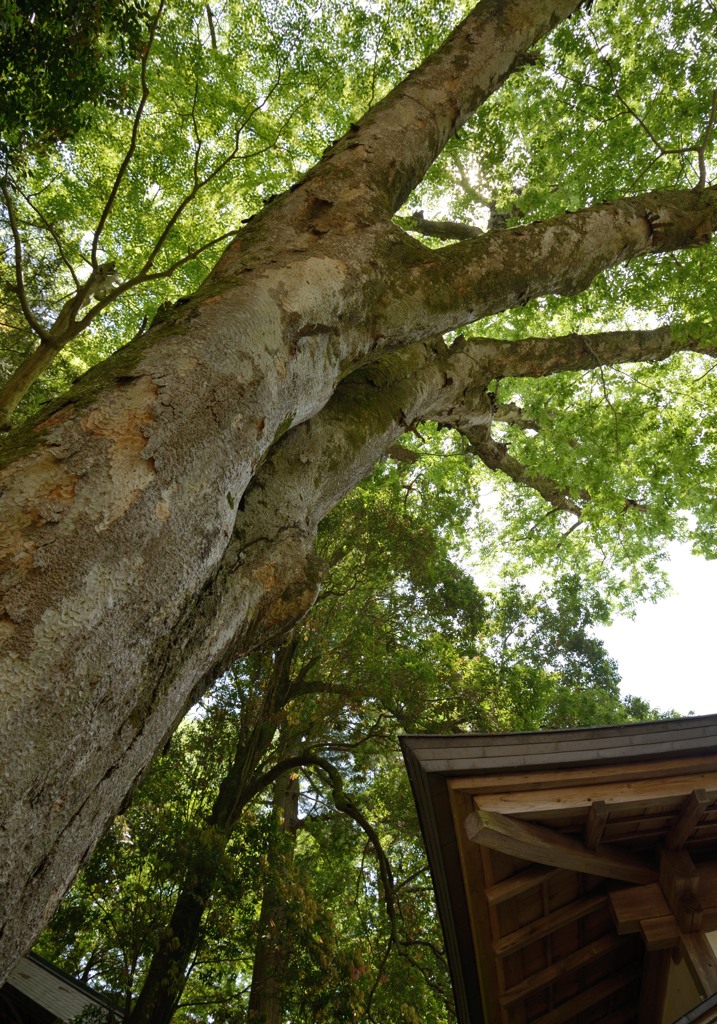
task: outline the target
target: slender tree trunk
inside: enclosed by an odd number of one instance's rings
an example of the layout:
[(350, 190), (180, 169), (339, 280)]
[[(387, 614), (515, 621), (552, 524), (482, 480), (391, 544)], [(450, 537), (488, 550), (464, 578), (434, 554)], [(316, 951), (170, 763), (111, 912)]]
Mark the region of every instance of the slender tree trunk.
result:
[(274, 793), (274, 809), (279, 821), (279, 832), (271, 838), (268, 858), (269, 868), (264, 886), (259, 923), (259, 933), (254, 954), (252, 979), (248, 1011), (248, 1024), (281, 1024), (290, 947), (286, 926), (286, 906), (285, 883), (292, 874), (297, 831), (299, 827), (299, 800), (300, 790), (298, 773), (289, 773), (276, 781)]
[(248, 735), (239, 741), (232, 764), (222, 782), (205, 828), (200, 833), (168, 926), (160, 937), (141, 991), (128, 1018), (128, 1024), (170, 1024), (185, 986), (189, 964), (200, 942), (202, 921), (223, 863), (224, 852), (248, 802), (257, 795), (256, 780), (258, 766), (272, 745), (277, 726), (277, 713), (290, 697), (291, 665), (296, 646), (292, 641), (275, 654), (273, 674), (257, 715), (258, 720), (248, 728)]
[(193, 954), (200, 942), (202, 921), (222, 866), (223, 855), (233, 830), (237, 827), (248, 799), (247, 784), (260, 757), (270, 746), (275, 727), (273, 722), (270, 729), (262, 727), (254, 733), (250, 747), (237, 750), (232, 770), (223, 782), (208, 825), (198, 837), (191, 863), (187, 871), (168, 926), (160, 937), (145, 982), (128, 1018), (128, 1024), (168, 1024), (172, 1020), (186, 983), (187, 971)]
[(32, 385), (51, 364), (64, 346), (64, 341), (56, 343), (50, 339), (41, 341), (0, 390), (0, 430), (9, 430), (12, 416), (19, 403)]

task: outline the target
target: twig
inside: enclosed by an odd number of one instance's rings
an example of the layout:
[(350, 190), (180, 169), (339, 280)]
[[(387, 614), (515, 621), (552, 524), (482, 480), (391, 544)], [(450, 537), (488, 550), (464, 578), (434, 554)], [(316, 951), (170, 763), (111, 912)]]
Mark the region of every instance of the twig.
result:
[(212, 44), (212, 49), (218, 50), (216, 33), (213, 13), (209, 4), (205, 4), (205, 8)]
[(122, 182), (136, 150), (138, 140), (140, 124), (149, 94), (149, 86), (147, 80), (147, 66), (157, 27), (165, 6), (165, 0), (160, 0), (157, 12), (151, 23), (147, 45), (143, 54), (141, 64), (141, 75), (142, 93), (132, 125), (130, 143), (116, 175), (110, 193), (100, 216), (93, 238), (91, 256), (91, 263), (94, 270), (98, 265), (97, 253), (100, 238), (113, 207)]
[(139, 285), (169, 277), (182, 266), (198, 258), (201, 254), (222, 242), (234, 237), (237, 233), (234, 229), (212, 239), (196, 249), (190, 251), (183, 257), (177, 260), (162, 271), (147, 273), (140, 272), (127, 280), (121, 283), (106, 297), (97, 301), (83, 318), (75, 324), (76, 328), (71, 337), (75, 337), (85, 329), (106, 306), (125, 292)]
[(615, 439), (615, 452), (618, 457), (620, 453), (619, 422), (616, 411), (610, 397), (609, 392), (605, 378), (603, 365), (600, 359), (585, 337), (583, 336), (583, 343), (588, 350), (595, 358), (600, 376), (603, 393), (606, 402), (611, 411), (614, 423)]
[(696, 188), (698, 191), (704, 189), (706, 182), (706, 166), (705, 153), (711, 142), (714, 131), (717, 114), (717, 88), (712, 93), (711, 109), (707, 125), (700, 144), (697, 150), (699, 166), (699, 179)]
[(45, 216), (42, 211), (35, 206), (30, 197), (18, 188), (20, 195), (41, 221), (42, 228), (48, 232), (54, 241), (60, 258), (68, 270), (77, 289), (81, 286), (73, 265), (65, 254), (64, 248), (62, 240), (54, 226)]
[(7, 179), (3, 178), (0, 182), (0, 188), (8, 213), (8, 219), (13, 239), (16, 293), (24, 316), (29, 326), (42, 342), (49, 340), (49, 334), (37, 319), (30, 308), (25, 287), (23, 271), (23, 256), (22, 243), (16, 218), (13, 200), (8, 188)]
[[(192, 110), (193, 127), (197, 141), (193, 164), (193, 187), (181, 200), (167, 221), (135, 279), (149, 280), (149, 277), (142, 277), (153, 265), (167, 238), (186, 208), (206, 186), (212, 182), (236, 157), (239, 151), (241, 136), (253, 116), (266, 103), (281, 82), (279, 76), (261, 103), (255, 104), (235, 129), (234, 145), (230, 152), (213, 167), (203, 178), (199, 178), (199, 154), (202, 144), (197, 125), (195, 112), (198, 87), (198, 81), (196, 84)], [(245, 161), (268, 152), (276, 143), (276, 139), (271, 143), (244, 155)], [(228, 237), (236, 232), (232, 232), (222, 237)]]
[(370, 1019), (371, 1017), (371, 1009), (374, 997), (382, 978), (384, 969), (388, 960), (391, 950), (395, 942), (395, 936), (393, 930), (389, 934), (385, 949), (377, 969), (375, 979), (369, 992), (365, 1007), (365, 1012)]

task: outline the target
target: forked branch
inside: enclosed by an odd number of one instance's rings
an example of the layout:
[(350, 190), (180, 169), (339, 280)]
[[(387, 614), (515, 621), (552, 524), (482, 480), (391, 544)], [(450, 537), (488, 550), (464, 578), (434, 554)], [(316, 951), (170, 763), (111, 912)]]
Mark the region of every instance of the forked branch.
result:
[(418, 249), (413, 239), (407, 241), (398, 271), (388, 282), (382, 333), (397, 343), (438, 332), (445, 333), (545, 295), (575, 295), (588, 288), (597, 275), (612, 266), (640, 256), (708, 244), (717, 225), (717, 187), (700, 190), (663, 190), (590, 207), (526, 225), (497, 231), (436, 249)]
[[(472, 449), (489, 469), (498, 470), (517, 483), (529, 487), (537, 492), (557, 510), (568, 512), (580, 519), (582, 514), (582, 507), (574, 501), (566, 490), (562, 488), (553, 480), (541, 474), (536, 473), (510, 454), (507, 445), (492, 438), (487, 430), (466, 432), (466, 436), (470, 442)], [(584, 500), (589, 500), (589, 495), (584, 493)]]
[(43, 341), (48, 338), (48, 332), (36, 318), (29, 304), (25, 283), (23, 268), (23, 248), (13, 199), (9, 189), (7, 179), (3, 177), (0, 181), (0, 188), (8, 214), (8, 221), (12, 235), (14, 255), (15, 285), (15, 290), (24, 316), (32, 331)]

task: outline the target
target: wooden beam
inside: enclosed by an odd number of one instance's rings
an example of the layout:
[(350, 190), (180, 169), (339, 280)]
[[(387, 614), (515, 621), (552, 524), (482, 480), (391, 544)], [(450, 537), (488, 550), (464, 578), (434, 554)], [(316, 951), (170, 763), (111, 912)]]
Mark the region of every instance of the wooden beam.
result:
[(640, 922), (640, 929), (646, 949), (649, 953), (679, 948), (681, 933), (675, 918), (671, 913), (663, 917), (644, 919)]
[(601, 843), (609, 815), (609, 810), (606, 804), (603, 800), (595, 800), (590, 806), (584, 829), (584, 843), (587, 848), (594, 850)]
[(665, 841), (665, 845), (668, 850), (679, 850), (690, 837), (712, 801), (703, 787), (692, 791), (683, 803), (678, 817), (674, 823)]
[(695, 893), (688, 892), (682, 894), (679, 899), (677, 912), (675, 916), (677, 924), (681, 932), (686, 933), (697, 932), (703, 930), (704, 917), (704, 910), (699, 899)]
[(694, 790), (703, 790), (711, 801), (717, 800), (717, 771), (682, 776), (677, 773), (665, 772), (665, 777), (630, 779), (629, 775), (602, 782), (599, 767), (595, 765), (588, 777), (580, 776), (573, 780), (568, 772), (552, 776), (549, 781), (537, 773), (533, 776), (514, 777), (509, 788), (503, 777), (490, 777), (483, 779), (452, 780), (452, 788), (472, 791), (476, 808), (528, 818), (541, 814), (558, 817), (567, 816), (581, 810), (587, 811), (592, 803), (603, 800), (611, 810), (625, 811), (630, 809), (671, 808), (670, 815), (678, 815), (686, 800)]
[(610, 905), (617, 933), (622, 935), (639, 931), (648, 950), (653, 951), (672, 948), (680, 944), (680, 930), (658, 882), (642, 886), (635, 886), (610, 893)]
[(618, 972), (614, 972), (607, 978), (581, 991), (578, 995), (533, 1021), (532, 1024), (574, 1024), (585, 1011), (601, 1002), (628, 985), (635, 982), (636, 975), (634, 967), (628, 967)]
[(703, 926), (703, 909), (697, 894), (699, 888), (700, 878), (697, 870), (686, 850), (663, 850), (660, 853), (659, 875), (661, 887), (679, 928), (683, 932), (701, 931)]
[(670, 968), (671, 954), (669, 950), (665, 949), (652, 952), (646, 952), (644, 957), (637, 1024), (658, 1024), (662, 1021)]
[(517, 820), (496, 812), (476, 811), (468, 816), (465, 823), (466, 833), (470, 841), (525, 860), (585, 873), (639, 884), (652, 882), (658, 878), (657, 872), (640, 858), (623, 850), (605, 845), (598, 851), (589, 850), (578, 840), (545, 827)]
[[(465, 927), (465, 921), (461, 922), (461, 931), (447, 932), (447, 945), (454, 964), (460, 964), (459, 972), (469, 979), (466, 987), (460, 980), (456, 997), (466, 1005), (473, 999), (483, 1001), (487, 1019), (499, 1022), (501, 1013), (497, 993), (506, 987), (499, 979), (498, 963), (492, 955), (490, 911), (482, 896), (487, 884), (483, 868), (483, 860), (475, 846), (466, 839), (462, 825), (472, 806), (469, 794), (448, 790), (454, 831), (461, 865), (457, 871), (447, 873), (446, 884), (457, 884), (457, 891), (449, 896), (454, 907), (462, 897), (467, 903), (469, 931)], [(470, 973), (474, 967), (475, 975)]]
[[(588, 765), (554, 768), (537, 765), (531, 770), (505, 772), (497, 768), (484, 774), (472, 774), (468, 770), (464, 775), (447, 778), (448, 788), (489, 796), (502, 793), (535, 792), (568, 787), (572, 788), (640, 782), (668, 777), (682, 780), (681, 792), (684, 799), (694, 789), (709, 789), (701, 777), (704, 773), (717, 770), (717, 756), (713, 754), (694, 757), (665, 758), (649, 761), (622, 761), (612, 764), (593, 763)], [(599, 792), (593, 798), (600, 798)], [(587, 796), (591, 791), (585, 790)]]
[(534, 942), (540, 940), (563, 926), (578, 920), (598, 910), (607, 905), (607, 896), (602, 894), (585, 899), (573, 901), (558, 910), (553, 912), (494, 941), (493, 948), (496, 956), (503, 957), (520, 950)]
[(672, 915), (659, 883), (652, 883), (647, 885), (615, 890), (610, 893), (610, 905), (618, 934), (625, 934), (638, 931), (642, 920), (654, 918), (660, 918)]
[(489, 905), (494, 906), (515, 898), (546, 882), (559, 874), (561, 869), (538, 865), (534, 865), (502, 881), (485, 888), (485, 896)]
[(500, 998), (501, 1005), (505, 1007), (525, 998), (541, 988), (545, 988), (554, 981), (566, 977), (569, 973), (597, 960), (615, 950), (622, 940), (613, 933), (609, 933), (566, 956), (509, 988)]
[(661, 849), (659, 856), (659, 881), (667, 900), (674, 912), (680, 896), (686, 892), (698, 893), (699, 885), (699, 877), (698, 872), (687, 850), (673, 850)]
[(698, 989), (705, 998), (717, 993), (717, 957), (704, 932), (699, 931), (683, 935), (681, 943), (687, 965)]

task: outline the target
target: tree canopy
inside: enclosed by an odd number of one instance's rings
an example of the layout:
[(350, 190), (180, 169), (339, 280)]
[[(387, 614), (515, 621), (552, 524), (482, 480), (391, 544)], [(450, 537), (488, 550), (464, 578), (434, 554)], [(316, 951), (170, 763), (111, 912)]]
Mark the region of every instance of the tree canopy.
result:
[[(417, 867), (415, 826), (391, 818), (402, 784), (388, 750), (399, 728), (532, 728), (625, 719), (651, 710), (620, 701), (614, 667), (591, 635), (590, 624), (663, 588), (659, 557), (670, 539), (685, 539), (706, 556), (715, 554), (714, 254), (709, 246), (717, 213), (714, 174), (716, 9), (712, 3), (614, 0), (484, 0), (476, 6), (410, 0), (391, 10), (368, 0), (335, 4), (162, 0), (157, 5), (77, 5), (85, 47), (99, 58), (89, 81), (49, 67), (38, 102), (30, 94), (41, 31), (66, 45), (62, 5), (48, 5), (42, 19), (21, 3), (0, 7), (20, 121), (3, 114), (0, 424), (5, 431), (0, 474), (4, 795), (2, 964), (26, 949), (120, 806), (127, 816), (99, 852), (121, 877), (119, 907), (147, 870), (159, 887), (137, 919), (167, 929), (150, 956), (145, 935), (119, 935), (107, 956), (121, 964), (133, 1024), (143, 1019), (133, 999), (154, 975), (176, 980), (175, 1009), (200, 934), (238, 935), (246, 948), (278, 899), (276, 877), (249, 863), (233, 921), (224, 900), (205, 918), (215, 884), (235, 886), (226, 850), (273, 845), (288, 875), (310, 861), (317, 880), (316, 913), (297, 923), (309, 977), (329, 933), (351, 982), (345, 1005), (389, 1016), (444, 1013), (443, 983), (395, 1006), (381, 978), (411, 954), (409, 979), (433, 970), (411, 952), (410, 914), (423, 920), (423, 898), (405, 881)], [(205, 717), (184, 726), (167, 754), (197, 821), (178, 798), (167, 819), (176, 843), (166, 865), (147, 846), (133, 859), (145, 798), (127, 810), (127, 798), (189, 707), (211, 691)], [(371, 864), (342, 920), (328, 908), (367, 849)], [(506, 585), (483, 595), (465, 570), (469, 559), (500, 568)], [(205, 770), (196, 751), (217, 742), (216, 773), (200, 798), (191, 781)], [(286, 827), (299, 799), (324, 808), (305, 829)], [(352, 959), (346, 947), (370, 920), (379, 939)], [(163, 785), (161, 760), (147, 783), (152, 808)], [(543, 593), (519, 585), (525, 571), (543, 573)], [(286, 990), (295, 1017), (321, 1013)], [(398, 891), (416, 899), (403, 918), (391, 898)], [(337, 863), (326, 867), (317, 851), (324, 834)], [(79, 905), (95, 928), (86, 890)]]

